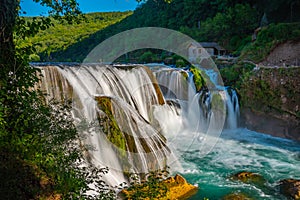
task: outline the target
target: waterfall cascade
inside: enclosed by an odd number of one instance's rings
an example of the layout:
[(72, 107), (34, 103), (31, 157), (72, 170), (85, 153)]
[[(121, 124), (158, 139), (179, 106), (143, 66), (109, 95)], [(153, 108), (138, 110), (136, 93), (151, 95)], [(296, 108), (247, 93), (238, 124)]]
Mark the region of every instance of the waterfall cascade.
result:
[(151, 71), (145, 66), (114, 66), (84, 65), (70, 67), (62, 66), (49, 66), (41, 67), (43, 76), (39, 86), (49, 94), (49, 98), (53, 98), (60, 101), (69, 100), (73, 101), (73, 116), (77, 124), (87, 123), (89, 128), (83, 131), (88, 136), (81, 142), (85, 145), (92, 145), (94, 150), (89, 151), (88, 160), (96, 165), (107, 166), (111, 169), (107, 178), (110, 184), (115, 185), (125, 181), (124, 172), (146, 173), (170, 165), (176, 161), (176, 153), (173, 147), (179, 142), (184, 143), (187, 134), (199, 137), (196, 133), (205, 132), (212, 123), (218, 123), (217, 113), (211, 110), (211, 105), (216, 102), (227, 109), (226, 128), (236, 128), (239, 109), (238, 100), (236, 92), (228, 88), (216, 92), (202, 91), (197, 93), (193, 81), (193, 76), (190, 72), (180, 69), (173, 69), (165, 67), (155, 68)]

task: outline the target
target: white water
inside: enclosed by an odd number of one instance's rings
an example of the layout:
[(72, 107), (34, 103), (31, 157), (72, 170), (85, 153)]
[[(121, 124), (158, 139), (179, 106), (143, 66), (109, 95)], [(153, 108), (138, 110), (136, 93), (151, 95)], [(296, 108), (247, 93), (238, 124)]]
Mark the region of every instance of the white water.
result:
[[(225, 127), (236, 128), (239, 109), (237, 96), (235, 91), (223, 90), (212, 92), (204, 91), (197, 93), (194, 86), (192, 73), (182, 70), (160, 67), (155, 69), (154, 74), (168, 104), (161, 105), (165, 100), (159, 98), (159, 91), (154, 87), (157, 83), (148, 70), (142, 67), (116, 68), (117, 67), (92, 65), (70, 67), (44, 67), (42, 71), (45, 76), (41, 84), (50, 96), (59, 100), (63, 100), (72, 98), (74, 119), (77, 124), (87, 123), (90, 127), (83, 131), (88, 137), (82, 141), (82, 145), (91, 145), (96, 149), (89, 152), (88, 157), (93, 164), (103, 167), (107, 166), (111, 169), (106, 177), (110, 185), (117, 185), (127, 180), (122, 172), (129, 172), (144, 173), (165, 167), (166, 161), (173, 170), (181, 169), (179, 156), (182, 155), (183, 150), (197, 146), (196, 150), (200, 151), (199, 156), (203, 157), (212, 150), (218, 139), (213, 130), (223, 127), (223, 116), (216, 110), (210, 109), (214, 96), (219, 96), (222, 100), (227, 112), (227, 120)], [(127, 151), (120, 149), (110, 142), (99, 125), (98, 116), (107, 116), (104, 112), (100, 110), (94, 98), (106, 98), (111, 102), (113, 116), (127, 141)], [(164, 136), (168, 139), (166, 144)]]
[[(213, 150), (203, 158), (199, 159), (198, 153), (195, 146), (188, 149), (181, 148), (179, 152), (182, 154), (181, 163), (183, 163), (183, 168), (178, 171), (184, 175), (190, 183), (199, 185), (200, 189), (198, 194), (191, 198), (191, 200), (203, 199), (205, 197), (211, 199), (219, 199), (228, 194), (236, 192), (242, 192), (252, 199), (261, 200), (267, 199), (278, 200), (288, 199), (280, 194), (277, 184), (281, 180), (289, 178), (300, 179), (300, 144), (296, 142), (285, 139), (277, 138), (245, 129), (236, 129), (223, 132), (218, 142)], [(230, 180), (229, 176), (242, 171), (248, 171), (257, 173), (263, 176), (267, 180), (263, 185), (255, 185)]]

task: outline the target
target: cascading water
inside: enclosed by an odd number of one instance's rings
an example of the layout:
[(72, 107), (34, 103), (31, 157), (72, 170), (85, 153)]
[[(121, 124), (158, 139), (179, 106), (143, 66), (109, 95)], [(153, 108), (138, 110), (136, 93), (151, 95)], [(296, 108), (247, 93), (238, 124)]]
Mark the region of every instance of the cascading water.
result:
[(107, 166), (111, 169), (107, 177), (107, 181), (112, 185), (116, 185), (126, 181), (123, 172), (144, 173), (158, 169), (163, 169), (166, 165), (166, 157), (172, 156), (166, 144), (166, 140), (161, 132), (159, 124), (152, 114), (154, 105), (158, 106), (164, 104), (165, 102), (157, 83), (151, 71), (144, 67), (132, 67), (128, 68), (105, 66), (91, 65), (89, 66), (78, 66), (68, 67), (60, 66), (42, 67), (43, 78), (39, 86), (49, 94), (49, 98), (53, 98), (60, 101), (70, 99), (73, 103), (73, 112), (74, 118), (77, 124), (87, 123), (89, 127), (88, 129), (90, 133), (86, 133), (87, 137), (82, 143), (94, 147), (97, 151), (89, 151), (88, 160), (96, 165)]
[[(211, 111), (212, 96), (213, 94), (209, 91), (204, 90), (197, 93), (194, 82), (194, 77), (192, 73), (181, 69), (167, 68), (162, 68), (154, 72), (160, 86), (161, 87), (165, 97), (167, 101), (177, 102), (184, 112), (182, 113), (185, 126), (184, 129), (189, 128), (194, 130), (192, 131), (200, 131), (205, 132), (210, 122), (212, 109)], [(238, 98), (236, 93), (234, 89), (222, 87), (220, 90), (215, 92), (215, 93), (219, 94), (226, 104), (227, 118), (225, 126), (228, 128), (233, 129), (238, 127), (237, 123), (239, 115), (239, 105)], [(212, 79), (214, 81), (214, 75)]]
[(229, 129), (233, 129), (238, 127), (239, 111), (239, 106), (238, 97), (236, 91), (230, 88), (226, 88), (226, 97), (227, 113), (227, 126)]
[[(166, 144), (166, 140), (163, 135), (169, 136), (169, 140), (180, 132), (183, 134), (194, 133), (196, 138), (199, 131), (205, 132), (211, 120), (212, 111), (210, 110), (211, 94), (203, 91), (197, 94), (193, 80), (193, 74), (184, 70), (161, 67), (154, 72), (154, 76), (148, 68), (139, 66), (123, 66), (116, 67), (92, 65), (84, 65), (70, 67), (58, 66), (42, 67), (43, 78), (40, 87), (48, 93), (50, 98), (54, 98), (61, 101), (68, 99), (73, 101), (73, 113), (75, 121), (79, 124), (83, 122), (97, 125), (88, 128), (92, 132), (83, 143), (94, 146), (97, 151), (89, 153), (89, 157), (95, 165), (105, 165), (112, 166), (116, 169), (109, 178), (112, 184), (117, 184), (125, 181), (122, 172), (141, 172), (146, 173), (152, 170), (161, 169), (166, 165), (166, 157), (172, 155)], [(238, 104), (236, 96), (226, 93), (228, 111), (229, 127), (236, 128), (234, 109)], [(99, 130), (101, 126), (101, 134), (96, 134), (95, 130)], [(175, 160), (169, 161), (169, 166)]]

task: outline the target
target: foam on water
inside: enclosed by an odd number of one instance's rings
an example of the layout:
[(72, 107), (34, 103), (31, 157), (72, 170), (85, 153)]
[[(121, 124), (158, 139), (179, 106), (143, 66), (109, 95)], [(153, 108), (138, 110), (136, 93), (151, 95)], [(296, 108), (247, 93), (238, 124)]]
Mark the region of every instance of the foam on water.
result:
[[(296, 142), (266, 135), (245, 129), (237, 129), (235, 130), (228, 130), (224, 132), (216, 145), (209, 154), (199, 160), (199, 152), (187, 150), (181, 152), (182, 157), (181, 161), (185, 169), (179, 173), (184, 173), (188, 180), (193, 184), (198, 184), (201, 188), (197, 195), (190, 199), (202, 199), (207, 196), (210, 199), (218, 199), (227, 194), (233, 192), (242, 192), (256, 199), (284, 199), (275, 188), (277, 182), (286, 178), (291, 178), (300, 179), (300, 160), (294, 156), (300, 153), (300, 144)], [(266, 184), (262, 187), (230, 180), (229, 176), (241, 171), (248, 171), (261, 174), (267, 180)]]

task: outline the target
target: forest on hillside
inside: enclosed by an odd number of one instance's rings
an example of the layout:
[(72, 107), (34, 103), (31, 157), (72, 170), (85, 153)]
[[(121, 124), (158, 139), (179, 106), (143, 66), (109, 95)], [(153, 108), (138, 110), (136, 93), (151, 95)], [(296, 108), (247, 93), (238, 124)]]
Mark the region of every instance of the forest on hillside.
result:
[[(131, 10), (126, 12), (116, 12), (94, 13), (85, 14), (79, 23), (74, 23), (70, 24), (66, 22), (62, 23), (58, 20), (52, 20), (51, 26), (47, 29), (39, 32), (32, 37), (28, 37), (24, 39), (17, 40), (17, 47), (22, 48), (25, 46), (34, 46), (39, 55), (35, 54), (31, 55), (31, 61), (49, 60), (54, 59), (51, 54), (54, 52), (64, 51), (74, 44), (79, 43), (90, 36), (98, 31), (108, 27), (113, 24), (118, 22), (132, 14)], [(30, 17), (24, 19), (30, 22), (34, 18)], [(72, 61), (72, 58), (65, 58), (64, 62), (65, 61)], [(82, 50), (76, 49), (80, 52)]]
[[(236, 0), (175, 0), (168, 2), (161, 0), (149, 0), (140, 4), (138, 8), (133, 12), (121, 13), (99, 14), (86, 15), (88, 20), (76, 25), (72, 25), (66, 26), (57, 24), (53, 27), (40, 33), (33, 38), (29, 39), (30, 43), (37, 46), (40, 59), (35, 57), (37, 61), (72, 61), (81, 62), (92, 49), (104, 40), (113, 35), (132, 28), (152, 26), (153, 27), (163, 27), (179, 31), (191, 37), (199, 42), (217, 42), (234, 54), (239, 55), (244, 47), (251, 42), (251, 36), (257, 28), (271, 24), (300, 22), (300, 0), (273, 0), (275, 1), (265, 0), (261, 1), (255, 0), (248, 0), (244, 1)], [(290, 33), (292, 38), (296, 38), (300, 35), (299, 30), (296, 25)], [(288, 37), (285, 32), (284, 36)], [(69, 29), (73, 31), (65, 31)]]

